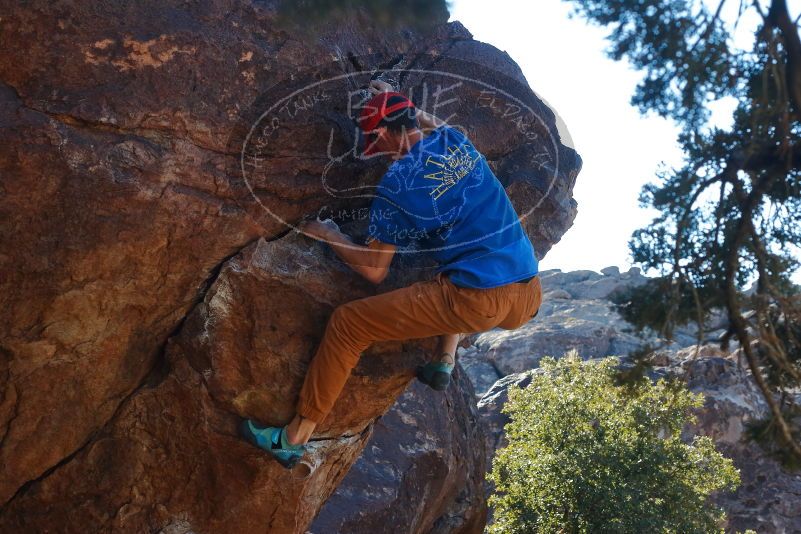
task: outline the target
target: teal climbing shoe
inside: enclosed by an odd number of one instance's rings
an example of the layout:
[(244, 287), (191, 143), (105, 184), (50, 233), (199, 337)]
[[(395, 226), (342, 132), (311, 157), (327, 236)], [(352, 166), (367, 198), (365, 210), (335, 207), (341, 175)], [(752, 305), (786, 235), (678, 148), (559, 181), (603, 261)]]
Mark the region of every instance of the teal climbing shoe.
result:
[(301, 445), (293, 445), (288, 443), (286, 435), (285, 427), (258, 427), (250, 420), (246, 419), (241, 422), (239, 427), (240, 433), (244, 438), (252, 444), (268, 452), (284, 467), (290, 469), (297, 464), (304, 454), (306, 450), (305, 446)]
[(425, 365), (417, 367), (416, 375), (419, 380), (433, 389), (438, 391), (442, 391), (446, 390), (450, 382), (450, 377), (455, 365), (444, 362), (430, 362)]

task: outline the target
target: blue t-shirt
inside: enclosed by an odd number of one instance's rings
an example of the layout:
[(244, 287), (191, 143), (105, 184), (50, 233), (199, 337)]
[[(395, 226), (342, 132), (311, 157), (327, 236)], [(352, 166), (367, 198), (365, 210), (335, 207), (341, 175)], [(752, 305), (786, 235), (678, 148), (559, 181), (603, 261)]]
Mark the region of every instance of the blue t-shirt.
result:
[(446, 272), (453, 283), (463, 287), (490, 288), (528, 278), (538, 273), (538, 262), (533, 248), (503, 187), (489, 167), (484, 157), (461, 132), (448, 126), (441, 126), (415, 144), (408, 153), (391, 165), (379, 183), (370, 210), (369, 236), (382, 242), (396, 245), (400, 248), (430, 253), (439, 264), (437, 272)]

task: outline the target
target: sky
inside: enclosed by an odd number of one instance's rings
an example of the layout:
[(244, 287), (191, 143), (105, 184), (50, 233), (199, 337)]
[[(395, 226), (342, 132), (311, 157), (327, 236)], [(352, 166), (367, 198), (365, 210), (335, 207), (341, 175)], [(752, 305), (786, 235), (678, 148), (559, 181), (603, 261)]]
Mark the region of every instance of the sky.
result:
[[(574, 196), (578, 204), (578, 213), (573, 225), (540, 263), (540, 270), (559, 269), (566, 271), (584, 269), (598, 270), (614, 265), (625, 271), (632, 266), (628, 243), (633, 231), (648, 224), (656, 212), (639, 208), (638, 196), (644, 184), (653, 181), (660, 164), (679, 167), (684, 157), (676, 141), (679, 130), (674, 122), (654, 115), (642, 116), (629, 102), (642, 73), (631, 68), (625, 61), (616, 62), (605, 56), (607, 29), (589, 25), (580, 17), (568, 18), (570, 5), (560, 0), (453, 0), (450, 4), (451, 20), (461, 21), (477, 40), (489, 43), (506, 52), (519, 64), (531, 88), (563, 119), (574, 147), (583, 159), (583, 166), (575, 185)], [(742, 19), (734, 36), (736, 45), (749, 49), (758, 15), (754, 12), (752, 18)], [(732, 101), (721, 101), (713, 107), (713, 123), (723, 126), (731, 122)], [(801, 0), (790, 0), (790, 14), (800, 13)], [(730, 21), (735, 14), (724, 3), (723, 18)], [(739, 2), (729, 2), (734, 10)]]

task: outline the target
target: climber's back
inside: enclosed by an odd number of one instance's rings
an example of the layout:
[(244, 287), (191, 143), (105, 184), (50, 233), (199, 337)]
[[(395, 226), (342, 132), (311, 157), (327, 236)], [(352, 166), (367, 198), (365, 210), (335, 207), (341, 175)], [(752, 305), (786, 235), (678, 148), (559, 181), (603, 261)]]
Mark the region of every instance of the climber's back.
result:
[(377, 187), (370, 214), (369, 234), (371, 238), (407, 249), (420, 249), (433, 255), (440, 265), (437, 272), (446, 272), (454, 284), (467, 287), (486, 288), (498, 286), (537, 275), (538, 265), (534, 250), (503, 187), (489, 167), (484, 157), (458, 129), (443, 124), (414, 144), (406, 154), (391, 165)]

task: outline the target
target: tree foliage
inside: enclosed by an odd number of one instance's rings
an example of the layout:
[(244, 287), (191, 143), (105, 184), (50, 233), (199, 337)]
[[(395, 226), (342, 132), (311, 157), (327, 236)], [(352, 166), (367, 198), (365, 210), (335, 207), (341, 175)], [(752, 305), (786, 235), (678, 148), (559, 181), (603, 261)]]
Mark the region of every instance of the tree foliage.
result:
[[(789, 423), (797, 412), (792, 396), (781, 392), (801, 386), (801, 345), (797, 325), (801, 323), (801, 300), (790, 276), (799, 269), (798, 255), (801, 245), (801, 45), (796, 21), (790, 16), (785, 0), (729, 0), (737, 9), (736, 21), (720, 17), (728, 0), (717, 0), (711, 12), (703, 0), (567, 0), (574, 6), (574, 13), (610, 29), (610, 58), (627, 59), (645, 74), (631, 101), (643, 112), (652, 111), (675, 120), (682, 128), (679, 141), (686, 157), (682, 167), (659, 171), (656, 181), (642, 189), (641, 204), (660, 213), (650, 225), (635, 232), (629, 245), (635, 262), (662, 273), (662, 277), (618, 300), (623, 314), (640, 328), (649, 327), (669, 336), (675, 326), (692, 319), (699, 323), (701, 337), (709, 312), (715, 308), (726, 310), (733, 335), (742, 347), (755, 380), (772, 411), (769, 426), (779, 434), (782, 448), (801, 459), (798, 430)], [(735, 98), (736, 107), (731, 128), (708, 127), (710, 103), (722, 97)], [(761, 20), (751, 50), (733, 46), (732, 29), (748, 13)], [(743, 291), (756, 278), (755, 294), (746, 296)]]
[(504, 427), (509, 445), (497, 451), (490, 477), (497, 487), (490, 499), (495, 518), (489, 532), (500, 534), (548, 532), (637, 534), (645, 532), (708, 533), (721, 531), (722, 511), (709, 503), (711, 492), (736, 488), (740, 476), (731, 461), (717, 452), (709, 437), (697, 437), (689, 444), (681, 440), (681, 429), (693, 419), (690, 411), (703, 405), (703, 397), (691, 393), (678, 383), (661, 380), (654, 384), (646, 379), (624, 386), (615, 385), (617, 360), (612, 358), (596, 363), (582, 363), (578, 357), (567, 357), (558, 361), (548, 358), (541, 361), (542, 373), (535, 375), (527, 389), (512, 388), (503, 411), (511, 416), (511, 422)]

